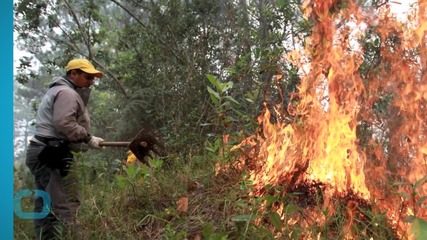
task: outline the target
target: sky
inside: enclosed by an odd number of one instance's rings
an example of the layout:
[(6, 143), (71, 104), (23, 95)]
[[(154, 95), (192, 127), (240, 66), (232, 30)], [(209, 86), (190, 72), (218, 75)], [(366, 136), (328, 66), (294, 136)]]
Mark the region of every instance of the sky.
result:
[(391, 0), (390, 3), (391, 12), (395, 13), (399, 19), (403, 21), (406, 20), (406, 14), (409, 10), (411, 5), (418, 1), (414, 0)]

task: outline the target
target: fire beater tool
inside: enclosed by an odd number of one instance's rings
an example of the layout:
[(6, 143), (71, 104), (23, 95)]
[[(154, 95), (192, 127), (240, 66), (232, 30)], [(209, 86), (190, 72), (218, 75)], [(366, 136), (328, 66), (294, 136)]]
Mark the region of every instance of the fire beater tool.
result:
[(102, 142), (98, 145), (101, 147), (124, 147), (129, 149), (136, 157), (140, 161), (147, 164), (147, 160), (146, 157), (151, 157), (151, 152), (161, 157), (165, 157), (167, 154), (163, 142), (157, 133), (151, 130), (146, 128), (142, 128), (136, 136), (129, 142), (124, 141), (108, 142)]

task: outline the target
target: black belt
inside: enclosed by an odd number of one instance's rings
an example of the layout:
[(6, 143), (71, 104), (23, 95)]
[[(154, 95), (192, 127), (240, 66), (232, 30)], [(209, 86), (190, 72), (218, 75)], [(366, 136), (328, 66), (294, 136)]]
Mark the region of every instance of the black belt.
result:
[(44, 137), (36, 135), (35, 134), (34, 138), (43, 143), (47, 145), (50, 144), (48, 143), (53, 141), (66, 142), (64, 141), (66, 140), (52, 137)]

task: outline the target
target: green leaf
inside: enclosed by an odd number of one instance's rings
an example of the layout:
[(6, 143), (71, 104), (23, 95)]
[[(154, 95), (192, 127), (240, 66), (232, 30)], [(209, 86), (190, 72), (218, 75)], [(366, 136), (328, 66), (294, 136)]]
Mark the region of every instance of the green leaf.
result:
[(380, 45), (380, 41), (379, 38), (377, 38), (374, 40), (374, 44), (376, 47)]
[(289, 5), (289, 4), (288, 0), (279, 0), (277, 3), (279, 8), (284, 8)]
[(217, 138), (214, 143), (214, 147), (216, 150), (219, 149), (221, 143), (219, 138)]
[(117, 176), (116, 178), (118, 186), (120, 186), (118, 187), (122, 189), (124, 188), (126, 184), (126, 180), (125, 177), (121, 176)]
[(209, 147), (206, 147), (204, 148), (210, 152), (215, 153), (216, 152), (213, 148)]
[(265, 194), (264, 198), (267, 202), (268, 203), (270, 204), (276, 201), (277, 201), (277, 197), (276, 196), (266, 195)]
[(121, 189), (123, 189), (124, 188), (126, 184), (125, 181), (119, 181), (118, 183), (118, 187)]
[(427, 176), (425, 176), (419, 180), (418, 181), (414, 183), (414, 188), (416, 188), (424, 182), (427, 178)]
[(227, 240), (227, 235), (224, 233), (220, 233), (212, 237), (212, 240)]
[(427, 196), (422, 196), (424, 197), (420, 197), (417, 201), (417, 204), (420, 205), (427, 199)]
[(202, 234), (203, 238), (206, 239), (210, 239), (212, 235), (213, 231), (213, 229), (212, 225), (208, 223), (209, 224), (207, 224), (203, 227)]
[(235, 67), (229, 67), (231, 68), (227, 68), (228, 73), (231, 75), (235, 74), (237, 72)]
[(237, 121), (234, 117), (230, 116), (226, 116), (225, 119), (230, 122), (234, 122)]
[(302, 208), (294, 204), (290, 204), (286, 205), (285, 209), (285, 213), (288, 214), (292, 214), (297, 212), (303, 210)]
[(163, 161), (159, 159), (151, 159), (150, 161), (150, 165), (156, 169), (162, 168), (161, 167), (163, 163)]
[(229, 101), (225, 101), (223, 104), (222, 103), (220, 107), (224, 107), (222, 108), (229, 107), (230, 106), (230, 102)]
[(223, 87), (221, 91), (224, 93), (225, 92), (230, 89), (234, 86), (234, 83), (231, 81), (228, 82), (221, 85), (223, 86)]
[(282, 231), (282, 222), (280, 218), (280, 215), (276, 212), (271, 212), (267, 215), (269, 215), (269, 218), (271, 222), (275, 228), (276, 231), (278, 232)]
[(226, 99), (238, 105), (240, 105), (240, 103), (232, 97), (230, 96), (225, 96)]
[(125, 168), (126, 173), (128, 177), (132, 177), (134, 174), (135, 170), (134, 165), (129, 165), (129, 166)]
[(219, 79), (218, 79), (214, 76), (210, 74), (208, 74), (206, 75), (208, 79), (211, 83), (211, 84), (215, 86), (217, 90), (222, 91), (222, 87), (221, 87)]
[(150, 174), (150, 168), (146, 165), (142, 165), (141, 169), (140, 170), (143, 174), (145, 176)]
[(246, 180), (242, 181), (242, 182), (240, 186), (240, 189), (244, 191), (249, 190), (251, 190), (253, 185), (253, 182), (250, 180)]
[(393, 181), (392, 186), (402, 186), (409, 185), (409, 183), (403, 182), (394, 182)]
[(231, 221), (236, 222), (248, 222), (253, 220), (256, 219), (256, 215), (250, 214), (251, 215), (247, 214), (249, 215), (236, 215), (231, 217)]
[(411, 226), (411, 232), (413, 233), (416, 240), (423, 240), (427, 239), (427, 222), (424, 220), (420, 218), (415, 218)]
[(214, 91), (211, 87), (207, 86), (207, 89), (210, 94), (215, 96), (219, 101), (221, 98), (218, 92)]
[(260, 48), (255, 48), (255, 57), (257, 60), (260, 56), (261, 52)]
[(251, 103), (255, 103), (254, 102), (252, 99), (248, 98), (244, 98), (245, 100)]
[(213, 94), (210, 94), (210, 98), (213, 103), (217, 106), (220, 106), (221, 103), (219, 101)]
[(417, 218), (415, 216), (411, 215), (409, 216), (408, 216), (402, 220), (405, 222), (412, 223), (413, 223), (413, 221)]
[(400, 196), (406, 199), (408, 199), (410, 197), (408, 193), (398, 193)]

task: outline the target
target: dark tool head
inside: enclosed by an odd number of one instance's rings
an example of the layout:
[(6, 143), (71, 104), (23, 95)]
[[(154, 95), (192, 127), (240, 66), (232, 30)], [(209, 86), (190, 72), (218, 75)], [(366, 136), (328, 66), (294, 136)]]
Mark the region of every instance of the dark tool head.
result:
[(135, 138), (129, 143), (129, 148), (136, 157), (143, 163), (147, 164), (147, 160), (146, 157), (151, 157), (152, 152), (153, 153), (158, 156), (163, 157), (167, 155), (164, 144), (161, 138), (159, 133), (150, 129), (146, 128), (142, 128)]

